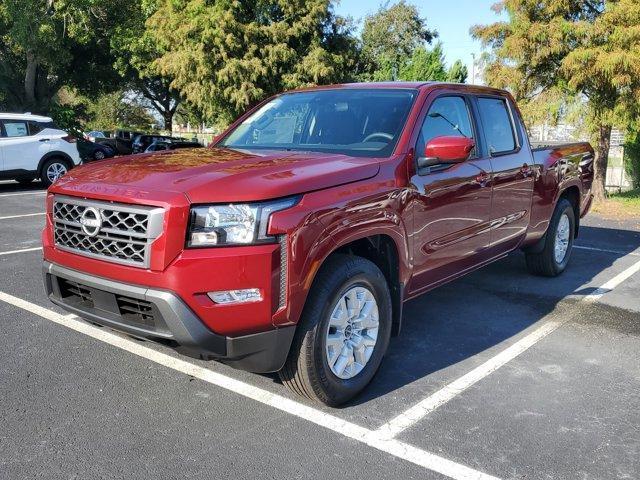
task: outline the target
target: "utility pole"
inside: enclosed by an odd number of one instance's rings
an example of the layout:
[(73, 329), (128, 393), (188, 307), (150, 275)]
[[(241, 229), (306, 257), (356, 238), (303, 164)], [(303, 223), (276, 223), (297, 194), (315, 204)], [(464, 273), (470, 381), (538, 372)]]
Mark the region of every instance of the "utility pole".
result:
[(476, 61), (476, 57), (475, 53), (473, 53), (471, 54), (472, 58), (472, 71), (471, 84), (475, 84), (475, 73)]

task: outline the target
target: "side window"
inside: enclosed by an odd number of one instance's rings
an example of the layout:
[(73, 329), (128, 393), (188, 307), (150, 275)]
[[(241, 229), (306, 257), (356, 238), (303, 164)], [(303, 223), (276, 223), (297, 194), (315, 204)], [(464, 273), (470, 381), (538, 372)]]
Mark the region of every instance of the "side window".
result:
[(29, 129), (29, 135), (35, 135), (42, 131), (45, 127), (44, 124), (33, 121), (29, 121), (28, 123)]
[(18, 120), (5, 120), (3, 121), (5, 133), (7, 137), (17, 137), (28, 136), (28, 131), (27, 122)]
[(486, 98), (480, 97), (478, 100), (478, 106), (482, 123), (485, 133), (487, 143), (491, 154), (498, 154), (512, 151), (516, 149), (517, 145), (514, 132), (512, 119), (505, 99), (497, 98)]
[(467, 103), (463, 97), (453, 96), (438, 97), (430, 107), (420, 132), (417, 147), (417, 154), (422, 155), (428, 142), (434, 138), (442, 136), (462, 136), (470, 138), (474, 137), (470, 114)]

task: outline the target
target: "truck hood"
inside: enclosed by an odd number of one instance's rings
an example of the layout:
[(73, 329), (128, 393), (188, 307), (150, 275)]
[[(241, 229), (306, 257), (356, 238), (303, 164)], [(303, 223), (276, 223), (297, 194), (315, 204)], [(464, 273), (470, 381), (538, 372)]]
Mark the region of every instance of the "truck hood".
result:
[(73, 169), (55, 184), (51, 191), (62, 193), (94, 194), (98, 197), (125, 196), (131, 197), (168, 198), (178, 193), (184, 194), (191, 203), (202, 203), (256, 201), (298, 194), (362, 180), (375, 176), (379, 169), (378, 159), (355, 157), (338, 154), (311, 152), (264, 151), (238, 150), (225, 148), (200, 148), (168, 151), (120, 158), (87, 165)]

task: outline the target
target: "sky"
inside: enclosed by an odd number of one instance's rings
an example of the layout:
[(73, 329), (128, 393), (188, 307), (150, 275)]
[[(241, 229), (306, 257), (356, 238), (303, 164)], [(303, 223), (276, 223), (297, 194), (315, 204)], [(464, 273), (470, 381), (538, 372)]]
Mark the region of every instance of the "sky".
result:
[[(481, 44), (473, 39), (469, 34), (469, 30), (473, 25), (493, 23), (501, 18), (490, 9), (497, 0), (452, 0), (448, 1), (436, 0), (406, 0), (417, 6), (422, 17), (426, 17), (428, 28), (437, 30), (439, 34), (439, 40), (442, 41), (447, 63), (450, 65), (458, 59), (462, 60), (467, 66), (469, 70), (469, 78), (472, 74), (472, 53), (478, 55), (482, 51)], [(336, 13), (345, 16), (351, 16), (357, 20), (377, 11), (379, 7), (386, 0), (340, 0), (336, 6)], [(397, 1), (391, 0), (390, 5)]]

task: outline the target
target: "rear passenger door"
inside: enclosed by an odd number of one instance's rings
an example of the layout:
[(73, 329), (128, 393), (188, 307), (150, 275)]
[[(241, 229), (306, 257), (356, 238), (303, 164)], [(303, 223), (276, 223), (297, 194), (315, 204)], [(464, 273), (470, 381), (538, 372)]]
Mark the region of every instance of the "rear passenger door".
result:
[(491, 160), (493, 175), (493, 191), (491, 249), (493, 255), (505, 253), (517, 247), (524, 237), (529, 224), (534, 182), (534, 172), (530, 150), (526, 148), (525, 137), (517, 112), (509, 99), (502, 96), (477, 96), (475, 100), (479, 114), (480, 125)]

